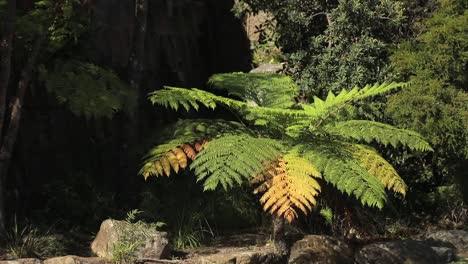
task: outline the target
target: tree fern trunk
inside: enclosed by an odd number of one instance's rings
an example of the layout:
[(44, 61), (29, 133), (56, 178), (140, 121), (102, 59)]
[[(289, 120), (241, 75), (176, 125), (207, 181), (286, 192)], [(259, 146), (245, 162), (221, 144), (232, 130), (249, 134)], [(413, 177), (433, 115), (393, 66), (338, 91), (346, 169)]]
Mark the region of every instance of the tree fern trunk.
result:
[(273, 236), (275, 248), (276, 253), (281, 256), (282, 259), (286, 260), (289, 256), (290, 250), (289, 246), (286, 240), (285, 231), (285, 220), (282, 218), (274, 215), (273, 217), (272, 215), (273, 229)]

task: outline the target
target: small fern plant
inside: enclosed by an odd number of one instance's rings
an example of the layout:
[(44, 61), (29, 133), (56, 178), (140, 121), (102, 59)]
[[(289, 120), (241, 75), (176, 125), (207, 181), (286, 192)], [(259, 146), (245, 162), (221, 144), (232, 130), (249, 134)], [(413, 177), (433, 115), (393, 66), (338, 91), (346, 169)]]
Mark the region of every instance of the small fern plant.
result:
[[(212, 119), (182, 119), (168, 129), (171, 133), (170, 138), (150, 150), (139, 173), (146, 178), (153, 176), (169, 176), (187, 168), (191, 169), (207, 191), (220, 187), (226, 189), (235, 185), (252, 184), (265, 211), (291, 222), (298, 218), (301, 213), (309, 214), (316, 205), (323, 181), (332, 185), (341, 192), (354, 197), (365, 206), (382, 208), (387, 200), (386, 189), (405, 196), (408, 187), (397, 172), (370, 144), (380, 144), (395, 148), (404, 147), (416, 151), (432, 151), (430, 145), (417, 133), (377, 122), (356, 119), (356, 102), (387, 93), (406, 86), (402, 83), (385, 83), (342, 91), (338, 94), (329, 93), (325, 99), (315, 98), (311, 104), (295, 103), (299, 90), (289, 77), (277, 74), (243, 73), (215, 74), (209, 81), (209, 91), (170, 87), (150, 93), (151, 103), (176, 110), (183, 108), (187, 111), (204, 107), (212, 109), (227, 108), (238, 120)], [(222, 90), (230, 97), (221, 96), (214, 93)]]

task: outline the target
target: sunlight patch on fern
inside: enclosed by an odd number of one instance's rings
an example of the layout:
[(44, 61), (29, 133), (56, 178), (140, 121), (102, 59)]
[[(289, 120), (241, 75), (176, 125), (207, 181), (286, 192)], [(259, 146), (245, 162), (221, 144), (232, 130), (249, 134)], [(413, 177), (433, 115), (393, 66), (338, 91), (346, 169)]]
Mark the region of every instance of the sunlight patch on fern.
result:
[(284, 218), (290, 223), (298, 217), (297, 208), (305, 214), (310, 213), (316, 204), (315, 196), (319, 194), (321, 188), (319, 184), (314, 178), (321, 178), (320, 172), (308, 161), (295, 155), (289, 154), (278, 160), (275, 166), (267, 168), (264, 172), (255, 178), (252, 183), (262, 183), (255, 189), (254, 193), (264, 193), (260, 199), (264, 209), (266, 211)]
[(346, 145), (338, 143), (330, 144), (308, 145), (301, 145), (300, 148), (305, 158), (318, 166), (318, 170), (322, 171), (325, 181), (330, 183), (343, 193), (354, 196), (365, 206), (382, 208), (387, 199), (384, 186), (377, 178), (373, 176), (357, 162), (351, 153), (346, 151)]
[(390, 163), (389, 163), (382, 157), (373, 149), (369, 147), (361, 145), (354, 144), (352, 145), (353, 153), (354, 157), (359, 161), (361, 166), (365, 168), (369, 173), (379, 179), (382, 184), (388, 189), (406, 196), (407, 186), (403, 180), (396, 171)]

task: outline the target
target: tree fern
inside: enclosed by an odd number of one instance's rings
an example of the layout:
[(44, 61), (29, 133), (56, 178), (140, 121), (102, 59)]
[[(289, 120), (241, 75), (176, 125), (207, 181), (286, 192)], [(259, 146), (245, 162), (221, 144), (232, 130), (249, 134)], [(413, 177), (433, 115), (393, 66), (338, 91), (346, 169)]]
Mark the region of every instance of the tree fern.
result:
[(233, 99), (197, 89), (167, 88), (152, 93), (150, 98), (153, 103), (177, 110), (182, 106), (185, 110), (198, 109), (201, 105), (213, 109), (219, 106), (227, 107), (239, 119), (239, 123), (219, 120), (181, 120), (172, 129), (168, 140), (151, 150), (141, 171), (142, 175), (167, 175), (187, 167), (189, 161), (193, 160), (190, 166), (199, 181), (203, 182), (205, 190), (214, 190), (220, 186), (225, 189), (248, 182), (256, 185), (255, 192), (260, 194), (264, 210), (292, 221), (301, 213), (308, 214), (316, 204), (316, 198), (321, 188), (316, 178), (321, 177), (340, 191), (359, 200), (363, 205), (382, 208), (387, 200), (386, 189), (405, 195), (408, 187), (392, 166), (372, 148), (358, 144), (375, 142), (395, 147), (404, 146), (417, 151), (432, 150), (426, 141), (417, 133), (376, 122), (361, 120), (347, 120), (352, 116), (350, 110), (356, 101), (383, 94), (407, 85), (400, 83), (378, 84), (341, 92), (335, 96), (332, 92), (323, 100), (315, 97), (312, 104), (294, 104), (292, 100), (296, 93), (295, 87), (288, 78), (281, 75), (241, 74), (243, 73), (214, 75), (209, 82), (214, 91), (223, 90), (239, 99)]

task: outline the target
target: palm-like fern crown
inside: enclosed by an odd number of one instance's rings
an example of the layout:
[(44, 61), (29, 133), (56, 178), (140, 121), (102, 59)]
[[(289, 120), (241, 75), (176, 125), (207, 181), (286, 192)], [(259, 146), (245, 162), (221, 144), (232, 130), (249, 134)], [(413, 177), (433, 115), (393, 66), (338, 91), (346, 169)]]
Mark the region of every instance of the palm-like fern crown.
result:
[(295, 104), (298, 89), (289, 77), (277, 74), (235, 73), (213, 75), (208, 86), (214, 90), (225, 90), (238, 99), (219, 96), (204, 90), (167, 87), (149, 94), (153, 103), (177, 110), (181, 108), (198, 110), (201, 105), (214, 110), (218, 107), (227, 108), (239, 117), (239, 121), (193, 119), (176, 122), (172, 137), (150, 151), (140, 172), (144, 177), (169, 175), (187, 167), (189, 163), (198, 180), (203, 182), (206, 190), (212, 190), (221, 185), (224, 189), (247, 182), (256, 186), (255, 192), (262, 194), (260, 201), (264, 205), (264, 210), (285, 218), (290, 222), (297, 218), (300, 211), (307, 214), (316, 204), (316, 197), (322, 188), (316, 178), (322, 178), (342, 192), (355, 197), (364, 205), (382, 208), (387, 198), (385, 189), (406, 195), (407, 186), (393, 167), (372, 148), (364, 144), (374, 142), (393, 147), (403, 146), (415, 151), (427, 151), (432, 149), (419, 134), (385, 124), (366, 120), (353, 120), (350, 109), (356, 101), (386, 93), (406, 85), (401, 83), (378, 84), (360, 89), (356, 87), (349, 91), (344, 90), (336, 95), (330, 93), (325, 100), (314, 98), (313, 104)]

